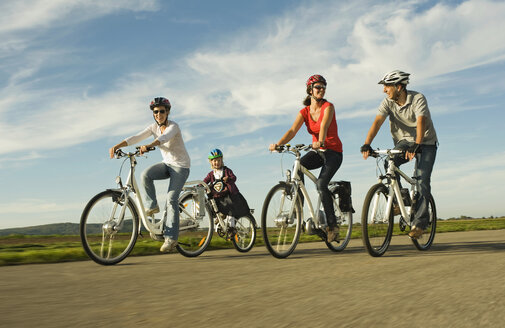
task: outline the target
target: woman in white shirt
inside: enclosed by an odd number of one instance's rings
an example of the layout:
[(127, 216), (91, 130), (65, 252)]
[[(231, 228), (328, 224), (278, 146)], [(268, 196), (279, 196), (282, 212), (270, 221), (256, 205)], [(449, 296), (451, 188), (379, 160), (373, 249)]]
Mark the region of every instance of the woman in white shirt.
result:
[[(184, 144), (180, 129), (177, 123), (167, 119), (171, 109), (170, 101), (163, 97), (156, 97), (150, 104), (155, 122), (148, 126), (138, 134), (131, 136), (109, 149), (110, 157), (113, 158), (116, 150), (129, 145), (135, 144), (151, 136), (154, 136), (154, 141), (140, 147), (141, 154), (147, 152), (150, 147), (159, 147), (163, 158), (162, 162), (153, 165), (145, 170), (141, 176), (146, 195), (146, 206), (147, 208), (146, 215), (151, 216), (160, 211), (157, 201), (154, 180), (170, 179), (167, 198), (168, 204), (167, 222), (165, 222), (164, 233), (165, 243), (161, 246), (160, 251), (165, 252), (172, 250), (177, 244), (179, 228), (179, 221), (178, 198), (184, 184), (189, 176), (190, 166), (190, 158)], [(171, 221), (171, 226), (168, 226), (168, 221)]]

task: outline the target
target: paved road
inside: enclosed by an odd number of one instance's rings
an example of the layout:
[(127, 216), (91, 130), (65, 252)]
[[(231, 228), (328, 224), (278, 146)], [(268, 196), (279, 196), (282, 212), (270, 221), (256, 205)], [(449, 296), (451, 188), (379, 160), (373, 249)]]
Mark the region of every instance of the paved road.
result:
[(291, 327), (505, 327), (505, 230), (438, 234), (431, 250), (427, 252), (418, 252), (406, 236), (394, 237), (389, 251), (382, 258), (372, 258), (365, 252), (360, 240), (353, 240), (344, 252), (337, 254), (330, 252), (322, 242), (301, 245), (289, 259), (279, 260), (269, 255), (264, 247), (256, 247), (249, 253), (241, 254), (233, 250), (210, 251), (197, 258), (189, 259), (176, 254), (130, 258), (115, 266), (105, 268), (90, 261), (69, 263), (0, 267), (0, 327)]

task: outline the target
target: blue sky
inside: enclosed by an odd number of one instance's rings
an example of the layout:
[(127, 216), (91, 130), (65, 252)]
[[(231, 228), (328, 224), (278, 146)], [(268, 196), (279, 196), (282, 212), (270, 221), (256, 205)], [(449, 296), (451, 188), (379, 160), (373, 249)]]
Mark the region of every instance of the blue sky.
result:
[[(412, 73), (410, 89), (425, 93), (440, 141), (432, 182), (439, 217), (480, 216), (505, 216), (503, 201), (505, 174), (504, 120), (505, 84), (505, 3), (501, 1), (366, 1), (186, 1), (126, 0), (122, 1), (8, 0), (0, 4), (0, 182), (0, 228), (16, 227), (61, 222), (78, 222), (87, 200), (100, 191), (114, 186), (121, 161), (108, 159), (108, 148), (153, 122), (147, 105), (154, 96), (167, 96), (173, 104), (171, 118), (180, 124), (192, 162), (190, 179), (202, 179), (210, 169), (205, 156), (211, 148), (222, 148), (226, 163), (238, 176), (238, 186), (256, 212), (259, 221), (263, 199), (270, 188), (290, 165), (291, 157), (268, 153), (268, 144), (276, 142), (290, 126), (302, 105), (305, 81), (312, 74), (322, 74), (328, 80), (327, 99), (335, 104), (340, 136), (344, 146), (344, 161), (334, 180), (351, 180), (357, 221), (366, 191), (376, 180), (376, 163), (372, 160), (363, 161), (359, 151), (384, 93), (377, 82), (388, 70), (399, 69)], [(385, 148), (393, 145), (386, 123), (371, 146)], [(138, 172), (162, 158), (157, 151), (139, 160)], [(303, 127), (292, 143), (308, 143), (311, 139)], [(158, 186), (161, 198), (167, 185), (161, 182)]]

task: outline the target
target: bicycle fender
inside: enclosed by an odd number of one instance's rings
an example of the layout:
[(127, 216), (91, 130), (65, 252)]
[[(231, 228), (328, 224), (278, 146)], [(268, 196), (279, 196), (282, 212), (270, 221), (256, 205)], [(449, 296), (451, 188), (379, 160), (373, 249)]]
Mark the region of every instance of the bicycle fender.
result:
[(105, 190), (107, 191), (111, 191), (115, 193), (115, 197), (112, 199), (115, 201), (117, 201), (119, 197), (123, 194), (123, 190), (118, 188), (113, 188), (115, 189), (110, 188)]

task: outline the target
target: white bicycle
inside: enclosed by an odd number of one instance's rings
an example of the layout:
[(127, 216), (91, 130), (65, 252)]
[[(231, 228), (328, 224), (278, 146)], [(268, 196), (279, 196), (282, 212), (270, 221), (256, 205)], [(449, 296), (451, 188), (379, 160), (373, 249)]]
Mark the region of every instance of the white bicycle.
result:
[[(351, 199), (351, 184), (347, 181), (333, 181), (329, 183), (329, 188), (333, 195), (336, 220), (340, 228), (339, 242), (335, 241), (328, 242), (325, 230), (327, 223), (319, 195), (314, 207), (307, 190), (299, 175), (299, 171), (306, 176), (315, 184), (317, 179), (310, 171), (300, 164), (301, 150), (310, 150), (312, 146), (303, 144), (292, 147), (288, 145), (276, 147), (278, 152), (286, 152), (295, 155), (293, 171), (287, 170), (286, 175), (286, 181), (281, 181), (271, 189), (267, 195), (263, 205), (261, 220), (262, 231), (266, 247), (273, 256), (279, 258), (287, 258), (294, 250), (299, 240), (302, 229), (309, 235), (318, 235), (332, 251), (339, 252), (345, 249), (351, 237), (352, 227), (352, 215), (353, 211)], [(303, 202), (307, 204), (310, 216), (302, 226), (303, 211)], [(305, 200), (302, 201), (302, 194)]]
[[(220, 213), (216, 202), (208, 192), (210, 188), (204, 181), (195, 181), (186, 184), (179, 199), (180, 219), (179, 252), (185, 256), (192, 257), (200, 255), (207, 247), (210, 243), (212, 237), (213, 223), (215, 224), (215, 230), (218, 235), (226, 240), (230, 240), (237, 251), (242, 252), (248, 252), (254, 245), (256, 238), (256, 222), (253, 214), (254, 210), (250, 209), (249, 214), (236, 218), (232, 218), (233, 223)], [(202, 191), (207, 192), (207, 196), (202, 196)], [(188, 231), (186, 225), (193, 226)], [(206, 232), (209, 227), (210, 235)], [(204, 204), (203, 208), (200, 204)]]
[[(118, 188), (105, 190), (92, 198), (86, 206), (81, 216), (80, 225), (80, 235), (83, 247), (88, 256), (97, 263), (104, 265), (111, 265), (119, 263), (128, 256), (134, 247), (138, 236), (142, 231), (142, 225), (149, 232), (152, 239), (163, 242), (163, 227), (167, 217), (167, 203), (165, 209), (158, 217), (146, 215), (145, 208), (139, 193), (139, 189), (135, 178), (135, 168), (137, 164), (137, 158), (140, 154), (139, 148), (134, 152), (126, 153), (119, 149), (115, 153), (116, 158), (125, 158), (124, 163), (129, 162), (130, 166), (127, 180), (124, 185), (121, 178), (121, 169), (116, 181)], [(213, 222), (205, 203), (205, 194), (210, 191), (207, 185), (201, 180), (185, 182), (184, 204), (179, 203), (180, 217), (179, 236), (177, 250), (185, 256), (196, 256), (202, 253), (210, 243), (213, 231)]]
[[(364, 201), (362, 215), (362, 230), (363, 242), (369, 254), (375, 257), (382, 256), (389, 247), (393, 232), (394, 220), (394, 215), (401, 215), (398, 223), (401, 231), (405, 231), (406, 227), (411, 227), (414, 216), (415, 204), (418, 198), (419, 180), (418, 176), (409, 177), (395, 165), (393, 160), (394, 156), (406, 156), (403, 151), (395, 149), (388, 149), (384, 150), (373, 150), (370, 155), (378, 158), (378, 168), (381, 161), (388, 161), (388, 166), (386, 174), (381, 174), (378, 178), (378, 183), (372, 186), (369, 190)], [(430, 194), (428, 211), (429, 213), (429, 221), (423, 235), (417, 239), (411, 239), (417, 249), (422, 251), (430, 248), (434, 240), (436, 229), (437, 218), (434, 198)], [(400, 188), (399, 180), (401, 176), (406, 183), (411, 185), (410, 192), (408, 188)], [(417, 159), (415, 163), (414, 173), (416, 174), (417, 170)], [(394, 207), (399, 207), (399, 212), (395, 213)]]

